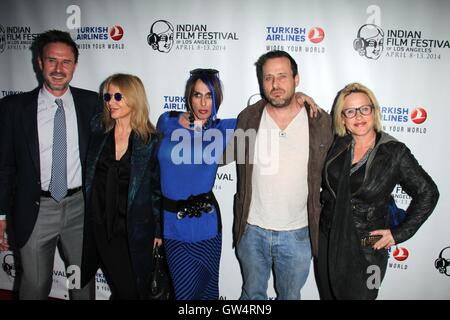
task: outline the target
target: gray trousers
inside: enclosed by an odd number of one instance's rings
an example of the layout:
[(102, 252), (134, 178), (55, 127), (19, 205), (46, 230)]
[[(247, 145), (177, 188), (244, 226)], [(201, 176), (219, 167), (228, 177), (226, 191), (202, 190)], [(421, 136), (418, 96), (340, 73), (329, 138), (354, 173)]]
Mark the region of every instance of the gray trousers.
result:
[[(22, 266), (22, 275), (20, 283), (19, 298), (28, 300), (47, 299), (52, 287), (54, 259), (57, 246), (61, 249), (60, 252), (66, 266), (66, 270), (70, 266), (77, 266), (79, 271), (81, 268), (83, 237), (84, 207), (84, 201), (82, 192), (80, 191), (73, 195), (64, 199), (59, 204), (51, 198), (41, 197), (40, 207), (37, 220), (31, 235), (26, 244), (20, 249), (20, 253)], [(69, 290), (70, 299), (79, 300), (87, 300), (95, 297), (95, 291), (94, 280), (91, 283), (80, 289), (75, 289)]]

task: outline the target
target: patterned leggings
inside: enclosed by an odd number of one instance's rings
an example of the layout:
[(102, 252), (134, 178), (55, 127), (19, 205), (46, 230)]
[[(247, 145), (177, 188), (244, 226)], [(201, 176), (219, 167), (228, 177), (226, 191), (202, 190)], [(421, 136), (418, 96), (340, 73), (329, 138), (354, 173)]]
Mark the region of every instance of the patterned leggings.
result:
[(217, 300), (219, 296), (218, 281), (221, 252), (221, 246), (222, 236), (220, 232), (218, 235), (213, 238), (196, 242), (187, 242), (170, 239), (164, 239), (166, 253), (175, 293), (175, 300)]

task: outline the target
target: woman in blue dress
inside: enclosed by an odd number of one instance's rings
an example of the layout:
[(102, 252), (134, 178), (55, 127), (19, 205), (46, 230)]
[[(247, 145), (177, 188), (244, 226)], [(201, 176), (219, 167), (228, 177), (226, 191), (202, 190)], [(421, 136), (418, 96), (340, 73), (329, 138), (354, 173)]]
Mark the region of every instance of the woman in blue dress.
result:
[(228, 141), (232, 137), (237, 119), (218, 119), (216, 115), (223, 97), (218, 71), (213, 69), (196, 69), (191, 72), (185, 88), (185, 97), (187, 112), (166, 112), (160, 116), (157, 127), (163, 135), (158, 154), (160, 165), (164, 212), (163, 219), (163, 234), (168, 264), (172, 278), (176, 300), (196, 300), (219, 299), (218, 281), (222, 239), (220, 210), (212, 191), (220, 159)]

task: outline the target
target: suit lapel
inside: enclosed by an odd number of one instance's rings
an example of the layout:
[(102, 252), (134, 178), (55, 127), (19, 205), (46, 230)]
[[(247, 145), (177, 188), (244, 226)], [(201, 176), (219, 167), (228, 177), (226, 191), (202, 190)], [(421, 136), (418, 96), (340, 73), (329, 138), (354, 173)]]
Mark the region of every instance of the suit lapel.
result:
[(22, 117), (22, 121), (24, 133), (25, 134), (32, 161), (39, 176), (40, 176), (40, 157), (38, 132), (37, 123), (38, 96), (40, 88), (36, 88), (32, 93), (29, 100), (25, 102), (25, 106), (23, 110)]
[(138, 191), (142, 183), (143, 178), (145, 175), (145, 171), (148, 166), (150, 160), (152, 155), (153, 146), (156, 140), (152, 139), (151, 141), (144, 145), (139, 137), (136, 133), (133, 136), (133, 142), (131, 160), (131, 167), (129, 188), (128, 195), (128, 212), (132, 206), (133, 202)]
[(105, 133), (101, 127), (101, 123), (100, 114), (92, 120), (93, 126), (97, 126), (97, 127), (91, 138), (90, 143), (89, 149), (86, 160), (86, 171), (85, 186), (87, 201), (89, 201), (91, 194), (91, 189), (95, 174), (96, 168), (97, 163), (101, 152), (102, 151), (109, 133), (109, 132)]
[(71, 92), (73, 97), (76, 114), (77, 118), (78, 132), (79, 145), (80, 159), (83, 166), (84, 164), (84, 160), (86, 156), (88, 144), (89, 130), (90, 116), (88, 108), (84, 108), (82, 105), (86, 103), (83, 98), (83, 97), (77, 89), (78, 88), (70, 87)]

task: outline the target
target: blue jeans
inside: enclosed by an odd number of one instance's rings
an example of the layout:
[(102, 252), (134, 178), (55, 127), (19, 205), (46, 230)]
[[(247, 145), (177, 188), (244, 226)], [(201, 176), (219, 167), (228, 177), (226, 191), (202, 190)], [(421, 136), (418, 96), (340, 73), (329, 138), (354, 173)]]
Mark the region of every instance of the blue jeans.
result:
[(247, 224), (245, 231), (237, 247), (237, 254), (241, 267), (243, 275), (243, 285), (240, 300), (268, 300), (267, 292), (268, 282), (272, 268), (274, 272), (274, 282), (278, 300), (299, 300), (301, 297), (300, 291), (306, 281), (309, 272), (311, 260), (311, 248), (308, 227), (295, 230), (285, 231), (276, 231), (264, 229), (254, 225)]

